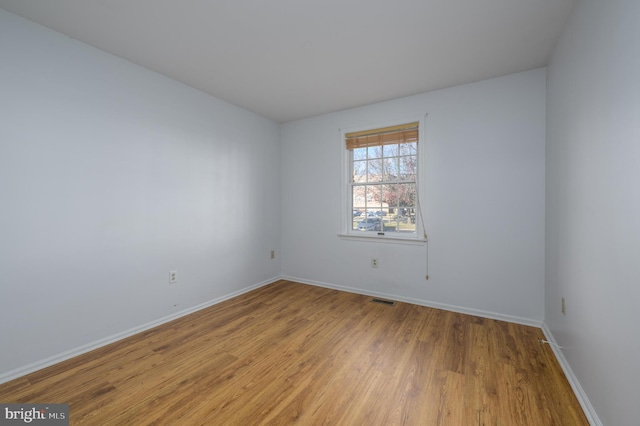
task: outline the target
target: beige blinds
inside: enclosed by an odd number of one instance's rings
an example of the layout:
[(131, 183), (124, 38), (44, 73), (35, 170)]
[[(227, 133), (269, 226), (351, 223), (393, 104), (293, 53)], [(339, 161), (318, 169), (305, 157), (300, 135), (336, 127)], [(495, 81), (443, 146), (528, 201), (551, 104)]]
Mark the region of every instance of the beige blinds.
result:
[(350, 150), (367, 147), (403, 143), (418, 143), (418, 128), (419, 122), (414, 122), (405, 124), (363, 131), (347, 133), (345, 134), (346, 148)]

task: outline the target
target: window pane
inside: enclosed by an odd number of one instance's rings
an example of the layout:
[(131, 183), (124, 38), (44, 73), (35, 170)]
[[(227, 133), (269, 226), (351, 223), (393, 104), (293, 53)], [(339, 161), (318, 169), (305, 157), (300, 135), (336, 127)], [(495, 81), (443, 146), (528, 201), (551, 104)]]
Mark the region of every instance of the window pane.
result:
[(393, 184), (390, 184), (381, 186), (382, 208), (382, 212), (381, 216), (383, 220), (383, 228), (384, 232), (396, 232), (396, 227), (393, 221), (392, 212), (395, 211), (396, 205), (396, 189), (397, 185)]
[(374, 160), (370, 160), (366, 163), (368, 163), (368, 182), (378, 182), (382, 181), (382, 159), (376, 159)]
[(396, 232), (400, 231), (399, 230), (399, 225), (395, 216), (396, 215), (390, 215), (384, 218), (383, 228), (385, 233)]
[(417, 155), (417, 144), (415, 143), (406, 143), (404, 144), (400, 144), (399, 147), (399, 155), (403, 156), (408, 155)]
[(415, 214), (415, 210), (401, 209), (398, 213), (395, 220), (397, 224), (397, 232), (412, 233), (416, 232)]
[(398, 202), (398, 206), (408, 208), (414, 208), (416, 204), (416, 185), (413, 183), (409, 183), (407, 184), (400, 184), (396, 185), (397, 190)]
[(383, 161), (384, 168), (383, 172), (383, 181), (387, 182), (397, 180), (399, 174), (398, 169), (398, 157), (392, 158), (384, 158)]
[(366, 188), (366, 195), (367, 215), (375, 215), (376, 211), (381, 210), (381, 202), (382, 204), (381, 195), (381, 187), (378, 185), (368, 185)]
[(417, 156), (408, 156), (404, 157), (399, 157), (399, 179), (404, 180), (415, 180), (416, 176), (417, 160)]
[(353, 150), (353, 160), (362, 160), (366, 159), (367, 151), (367, 149), (365, 148), (358, 148)]
[(383, 147), (383, 151), (384, 157), (387, 157), (398, 156), (398, 145), (396, 144), (392, 144), (390, 145), (384, 145)]
[(416, 228), (416, 202), (417, 198), (416, 191), (416, 185), (412, 183), (408, 184), (398, 184), (398, 200), (399, 212), (405, 214), (399, 218), (399, 231), (408, 232), (415, 232)]
[(352, 178), (354, 183), (365, 182), (366, 180), (366, 161), (354, 161), (353, 166), (353, 174)]
[(368, 147), (368, 158), (381, 158), (382, 156), (383, 151), (382, 146), (376, 146), (372, 147)]
[(352, 204), (353, 210), (359, 210), (363, 212), (366, 208), (366, 185), (352, 185)]
[(373, 215), (369, 216), (363, 216), (356, 221), (354, 221), (356, 224), (354, 228), (359, 231), (382, 231), (382, 222), (381, 218), (380, 218)]
[(387, 211), (391, 208), (397, 207), (397, 184), (391, 184), (389, 185), (384, 185), (381, 187), (382, 191), (381, 193), (382, 199)]
[(357, 229), (358, 223), (367, 215), (365, 214), (366, 208), (365, 199), (366, 190), (364, 185), (352, 185), (352, 219), (352, 229)]

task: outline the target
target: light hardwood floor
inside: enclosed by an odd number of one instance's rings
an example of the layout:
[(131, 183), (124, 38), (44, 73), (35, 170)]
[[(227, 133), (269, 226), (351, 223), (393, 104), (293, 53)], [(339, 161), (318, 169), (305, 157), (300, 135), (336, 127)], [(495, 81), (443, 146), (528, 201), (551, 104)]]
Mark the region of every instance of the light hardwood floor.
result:
[(391, 307), (370, 302), (370, 297), (284, 281), (278, 282), (0, 386), (0, 402), (70, 403), (71, 424), (96, 425), (255, 425), (259, 424), (344, 425), (585, 425), (589, 424), (550, 348), (539, 342), (544, 337), (540, 329), (403, 303)]

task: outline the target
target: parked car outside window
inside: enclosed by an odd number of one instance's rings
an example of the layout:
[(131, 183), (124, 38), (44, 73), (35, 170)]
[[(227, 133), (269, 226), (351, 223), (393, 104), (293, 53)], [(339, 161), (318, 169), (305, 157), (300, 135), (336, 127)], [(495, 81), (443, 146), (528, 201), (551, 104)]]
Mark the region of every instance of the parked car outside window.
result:
[(357, 229), (363, 231), (381, 231), (382, 229), (382, 223), (380, 218), (370, 217), (363, 220), (358, 224)]

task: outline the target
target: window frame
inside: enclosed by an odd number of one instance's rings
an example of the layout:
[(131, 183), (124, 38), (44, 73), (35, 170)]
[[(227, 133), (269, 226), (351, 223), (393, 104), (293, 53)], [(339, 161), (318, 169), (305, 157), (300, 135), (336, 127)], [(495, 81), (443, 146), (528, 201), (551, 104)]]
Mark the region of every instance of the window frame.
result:
[[(342, 174), (340, 182), (341, 186), (341, 231), (339, 235), (342, 239), (361, 241), (369, 241), (404, 244), (417, 244), (421, 245), (426, 243), (425, 232), (422, 225), (422, 217), (425, 211), (420, 209), (421, 204), (424, 200), (424, 187), (422, 183), (425, 169), (425, 117), (417, 118), (413, 117), (396, 120), (384, 123), (371, 124), (344, 129), (340, 129), (341, 164)], [(417, 161), (416, 182), (416, 194), (418, 198), (416, 205), (416, 233), (402, 233), (396, 232), (386, 233), (379, 231), (364, 231), (352, 229), (353, 225), (353, 200), (351, 176), (353, 161), (353, 151), (346, 148), (346, 134), (350, 133), (401, 125), (418, 121)]]

